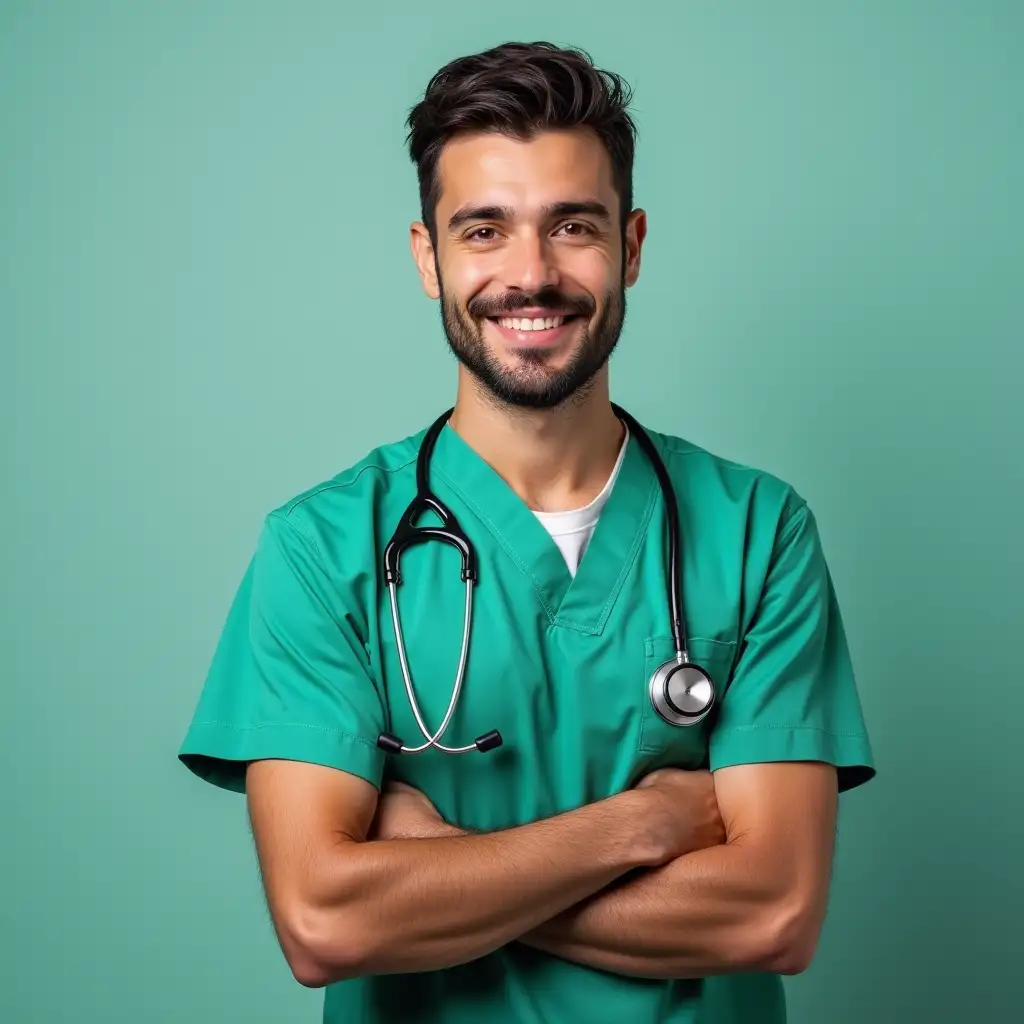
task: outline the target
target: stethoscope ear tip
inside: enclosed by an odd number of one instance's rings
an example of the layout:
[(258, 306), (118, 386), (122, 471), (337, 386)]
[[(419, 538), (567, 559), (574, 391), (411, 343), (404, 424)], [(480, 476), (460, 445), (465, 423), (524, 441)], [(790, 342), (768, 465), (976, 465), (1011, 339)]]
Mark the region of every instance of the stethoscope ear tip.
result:
[(390, 733), (382, 732), (378, 737), (377, 742), (377, 746), (381, 749), (390, 754), (397, 754), (402, 752), (403, 746), (403, 741), (398, 737)]
[(499, 731), (495, 730), (491, 731), (479, 737), (475, 741), (475, 745), (480, 752), (486, 752), (502, 745), (503, 741)]
[[(441, 750), (453, 753), (460, 753), (472, 751), (474, 746), (480, 752), (487, 752), (502, 745), (503, 740), (498, 730), (493, 730), (476, 738), (473, 745), (458, 749), (451, 749), (438, 745)], [(391, 733), (383, 732), (378, 735), (376, 746), (388, 754), (395, 755), (404, 753), (405, 749), (402, 739)], [(412, 752), (417, 752), (414, 748)]]

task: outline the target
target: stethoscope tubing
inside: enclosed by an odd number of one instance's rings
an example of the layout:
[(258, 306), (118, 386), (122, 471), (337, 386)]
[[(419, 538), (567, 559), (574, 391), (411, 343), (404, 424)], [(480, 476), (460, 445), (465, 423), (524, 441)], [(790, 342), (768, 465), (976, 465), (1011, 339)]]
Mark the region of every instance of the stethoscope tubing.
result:
[(612, 402), (613, 411), (626, 424), (644, 451), (657, 477), (665, 506), (665, 519), (667, 523), (668, 543), (669, 608), (671, 627), (677, 660), (681, 665), (689, 662), (687, 633), (682, 600), (682, 584), (679, 551), (679, 522), (678, 505), (674, 489), (663, 462), (644, 428), (624, 409)]
[(477, 749), (475, 745), (454, 748), (448, 747), (439, 742), (448, 727), (457, 705), (463, 684), (468, 655), (472, 618), (474, 580), (466, 579), (466, 587), (463, 638), (457, 674), (447, 711), (437, 731), (431, 734), (415, 694), (408, 663), (398, 609), (396, 583), (389, 584), (390, 601), (400, 663), (408, 699), (418, 726), (426, 742), (416, 747), (403, 746), (401, 753), (419, 753), (433, 746), (446, 753), (466, 753)]

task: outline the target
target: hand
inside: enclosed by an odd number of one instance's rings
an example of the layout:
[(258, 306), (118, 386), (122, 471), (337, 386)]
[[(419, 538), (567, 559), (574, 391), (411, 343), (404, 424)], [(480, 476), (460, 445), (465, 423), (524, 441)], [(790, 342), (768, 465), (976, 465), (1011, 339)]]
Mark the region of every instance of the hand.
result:
[(422, 792), (407, 784), (394, 780), (385, 783), (379, 796), (375, 818), (369, 836), (370, 840), (391, 839), (435, 838), (451, 835), (461, 834), (459, 830), (447, 825), (432, 803)]
[(645, 799), (647, 805), (642, 812), (652, 830), (655, 843), (664, 853), (665, 862), (690, 852), (725, 843), (726, 837), (725, 827), (720, 815), (712, 773), (705, 770), (685, 770), (673, 768), (663, 768), (650, 773), (638, 782), (635, 788)]

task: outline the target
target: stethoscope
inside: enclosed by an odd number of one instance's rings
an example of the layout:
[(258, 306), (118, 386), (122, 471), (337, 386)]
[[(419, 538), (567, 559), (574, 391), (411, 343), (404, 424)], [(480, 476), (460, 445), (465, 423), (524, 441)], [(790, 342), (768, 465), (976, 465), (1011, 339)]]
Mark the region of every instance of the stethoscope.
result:
[[(383, 554), (384, 579), (387, 583), (401, 669), (410, 706), (425, 742), (417, 746), (407, 746), (394, 734), (382, 731), (377, 741), (378, 747), (391, 754), (418, 753), (432, 747), (449, 754), (490, 751), (503, 743), (497, 729), (480, 735), (471, 745), (450, 748), (440, 742), (453, 716), (463, 686), (472, 624), (473, 590), (478, 576), (476, 550), (451, 511), (429, 488), (429, 467), (434, 445), (454, 410), (449, 409), (431, 425), (424, 437), (417, 457), (417, 493), (404, 513)], [(436, 539), (458, 548), (462, 559), (461, 577), (465, 584), (464, 626), (460, 659), (450, 701), (440, 726), (432, 733), (426, 723), (413, 688), (399, 616), (397, 590), (401, 582), (400, 557), (406, 547)], [(647, 434), (631, 415), (613, 403), (612, 408), (637, 439), (655, 471), (663, 497), (668, 529), (668, 596), (675, 655), (656, 669), (649, 682), (649, 697), (659, 717), (673, 726), (692, 726), (707, 717), (715, 702), (715, 686), (708, 672), (689, 660), (682, 597), (678, 508), (674, 491), (663, 462)], [(425, 511), (433, 511), (441, 520), (441, 525), (416, 526), (416, 521)]]

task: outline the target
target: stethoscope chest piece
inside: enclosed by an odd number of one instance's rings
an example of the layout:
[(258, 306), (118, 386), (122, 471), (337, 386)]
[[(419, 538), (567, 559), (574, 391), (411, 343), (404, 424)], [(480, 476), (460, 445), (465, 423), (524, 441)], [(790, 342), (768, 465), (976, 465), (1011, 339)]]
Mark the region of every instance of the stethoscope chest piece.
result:
[(650, 699), (659, 716), (668, 723), (675, 726), (690, 726), (698, 723), (708, 715), (715, 702), (714, 685), (708, 673), (698, 666), (678, 656), (661, 665), (653, 674), (650, 681)]

